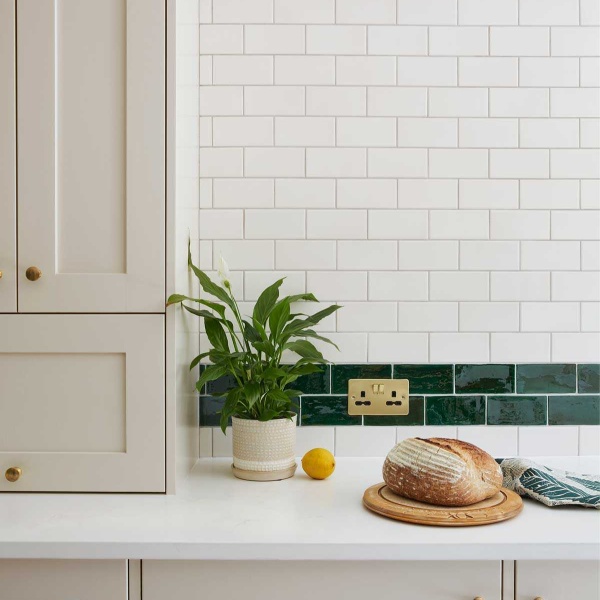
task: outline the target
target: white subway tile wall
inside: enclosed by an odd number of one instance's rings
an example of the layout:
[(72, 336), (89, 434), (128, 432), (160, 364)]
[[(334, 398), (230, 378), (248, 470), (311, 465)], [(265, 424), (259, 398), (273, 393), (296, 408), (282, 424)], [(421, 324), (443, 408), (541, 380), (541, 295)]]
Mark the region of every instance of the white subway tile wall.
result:
[(321, 300), (346, 305), (328, 325), (342, 352), (326, 351), (334, 362), (381, 361), (596, 361), (600, 359), (599, 315), (600, 163), (600, 9), (598, 0), (185, 0), (178, 11), (178, 195), (189, 199), (190, 232), (201, 240), (199, 262), (211, 271), (222, 254), (234, 270), (246, 271), (238, 287), (245, 301), (254, 301), (260, 288), (279, 276), (287, 276), (286, 290), (314, 292)]

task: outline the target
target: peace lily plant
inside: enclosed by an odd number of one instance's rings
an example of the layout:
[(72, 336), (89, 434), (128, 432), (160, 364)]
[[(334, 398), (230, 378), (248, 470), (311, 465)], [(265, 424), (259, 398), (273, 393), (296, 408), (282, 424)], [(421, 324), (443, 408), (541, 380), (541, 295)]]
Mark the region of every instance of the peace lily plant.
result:
[[(178, 294), (170, 295), (167, 305), (180, 303), (184, 309), (204, 320), (205, 331), (212, 348), (194, 358), (190, 365), (191, 370), (207, 357), (210, 363), (201, 373), (195, 387), (201, 393), (205, 384), (228, 375), (234, 383), (229, 390), (214, 395), (226, 397), (220, 419), (221, 430), (225, 433), (230, 417), (233, 425), (234, 472), (238, 477), (263, 480), (280, 479), (293, 475), (295, 468), (295, 432), (296, 418), (294, 401), (301, 392), (292, 385), (299, 377), (320, 371), (326, 359), (310, 340), (319, 340), (336, 346), (331, 340), (318, 334), (314, 329), (318, 323), (342, 307), (332, 305), (312, 315), (294, 311), (296, 303), (319, 302), (313, 294), (307, 293), (280, 297), (280, 287), (285, 279), (280, 279), (265, 289), (258, 298), (251, 316), (243, 317), (232, 290), (229, 268), (221, 257), (218, 272), (222, 285), (213, 282), (204, 272), (194, 265), (188, 247), (188, 263), (204, 292), (217, 300), (190, 297)], [(282, 363), (294, 355), (296, 360), (290, 364)]]

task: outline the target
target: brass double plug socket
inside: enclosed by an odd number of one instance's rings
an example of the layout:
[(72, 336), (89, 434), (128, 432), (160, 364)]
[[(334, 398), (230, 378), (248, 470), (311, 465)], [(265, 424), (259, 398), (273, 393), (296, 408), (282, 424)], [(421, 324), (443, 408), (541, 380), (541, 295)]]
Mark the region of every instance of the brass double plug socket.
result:
[(409, 411), (409, 379), (351, 379), (348, 383), (348, 415), (407, 415)]

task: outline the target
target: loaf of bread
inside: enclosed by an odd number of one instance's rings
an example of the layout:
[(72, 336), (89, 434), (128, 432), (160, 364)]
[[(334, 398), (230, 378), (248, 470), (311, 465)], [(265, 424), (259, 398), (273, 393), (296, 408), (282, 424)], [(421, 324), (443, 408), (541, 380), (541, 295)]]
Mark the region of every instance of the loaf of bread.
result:
[(476, 503), (495, 495), (501, 487), (503, 479), (501, 468), (490, 455), (474, 445), (455, 439), (433, 438), (428, 439), (410, 438), (399, 443), (387, 455), (383, 468), (383, 478), (388, 487), (398, 495), (426, 503), (447, 506), (463, 506)]

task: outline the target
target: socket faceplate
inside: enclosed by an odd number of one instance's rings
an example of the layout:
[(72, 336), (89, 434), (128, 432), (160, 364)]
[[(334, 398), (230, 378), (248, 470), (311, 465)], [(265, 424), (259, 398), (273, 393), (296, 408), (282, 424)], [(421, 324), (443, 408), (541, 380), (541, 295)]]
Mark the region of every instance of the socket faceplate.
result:
[(409, 411), (409, 379), (349, 379), (348, 384), (348, 415), (407, 415)]

